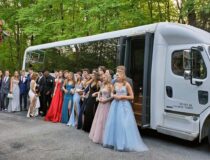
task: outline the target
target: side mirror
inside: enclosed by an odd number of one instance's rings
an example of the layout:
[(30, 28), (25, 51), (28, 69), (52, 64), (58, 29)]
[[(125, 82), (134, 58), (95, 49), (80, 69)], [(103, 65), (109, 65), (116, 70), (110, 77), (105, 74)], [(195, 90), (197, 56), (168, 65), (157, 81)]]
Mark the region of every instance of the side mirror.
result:
[(183, 75), (185, 80), (191, 80), (192, 78), (192, 64), (191, 60), (192, 54), (191, 50), (184, 50), (183, 53), (183, 61), (184, 75)]
[(201, 81), (193, 81), (194, 73), (196, 73), (194, 65), (195, 61), (197, 60), (195, 56), (202, 51), (203, 51), (203, 48), (199, 46), (197, 47), (193, 47), (189, 50), (184, 50), (183, 57), (183, 68), (185, 69), (184, 74), (184, 79), (189, 80), (191, 81), (189, 82), (193, 85), (199, 86), (202, 85), (203, 82)]
[(183, 66), (184, 70), (191, 71), (192, 67), (192, 54), (191, 50), (184, 50), (183, 53)]
[(184, 79), (186, 80), (190, 80), (192, 76), (191, 75), (191, 71), (189, 70), (185, 70), (184, 73)]

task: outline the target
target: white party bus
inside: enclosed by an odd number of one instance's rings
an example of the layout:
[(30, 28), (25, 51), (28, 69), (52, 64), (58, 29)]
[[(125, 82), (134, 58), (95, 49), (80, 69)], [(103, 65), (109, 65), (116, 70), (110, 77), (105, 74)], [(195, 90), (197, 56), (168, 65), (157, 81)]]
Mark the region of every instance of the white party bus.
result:
[[(43, 62), (48, 63), (46, 51), (49, 50), (48, 55), (54, 51), (60, 55), (71, 54), (79, 54), (80, 50), (87, 49), (87, 52), (102, 53), (102, 47), (93, 48), (94, 44), (104, 43), (105, 48), (112, 48), (113, 58), (115, 65), (126, 65), (126, 72), (127, 76), (132, 78), (135, 97), (133, 104), (133, 110), (136, 118), (137, 124), (143, 128), (149, 128), (161, 133), (192, 141), (198, 138), (200, 143), (203, 138), (208, 137), (210, 144), (210, 54), (210, 33), (188, 25), (163, 22), (126, 29), (89, 36), (28, 47), (25, 51), (22, 69), (27, 69), (27, 63)], [(107, 59), (106, 54), (102, 54), (101, 59)], [(98, 60), (98, 54), (95, 58)], [(91, 57), (94, 58), (94, 53)]]

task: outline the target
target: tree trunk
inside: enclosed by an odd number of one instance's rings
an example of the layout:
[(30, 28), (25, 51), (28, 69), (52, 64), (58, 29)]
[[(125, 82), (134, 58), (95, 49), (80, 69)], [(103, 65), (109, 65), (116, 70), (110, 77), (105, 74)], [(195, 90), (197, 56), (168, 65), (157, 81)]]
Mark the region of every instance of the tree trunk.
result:
[(170, 0), (167, 0), (166, 5), (167, 3), (167, 21), (170, 22)]
[(181, 1), (180, 3), (179, 0), (176, 0), (178, 11), (179, 9), (179, 17), (178, 22), (181, 23), (185, 23), (184, 20), (182, 13), (183, 11), (182, 12), (183, 8), (182, 3), (184, 2)]
[(74, 1), (73, 4), (73, 9), (72, 18), (73, 28), (72, 26), (72, 31), (73, 33), (75, 29), (74, 25), (75, 27), (75, 15), (76, 9), (75, 11), (76, 5), (76, 1)]
[(162, 21), (162, 14), (160, 4), (160, 0), (157, 0), (158, 5), (159, 17), (159, 21)]
[(188, 23), (193, 26), (196, 26), (196, 17), (195, 8), (195, 4), (194, 0), (187, 0), (191, 2), (189, 2), (188, 13)]
[(148, 0), (148, 5), (150, 17), (151, 22), (153, 22), (153, 4), (152, 6), (153, 0)]
[(19, 63), (19, 67), (20, 67), (22, 63), (21, 50), (20, 37), (20, 25), (21, 24), (17, 23), (17, 33), (16, 37), (17, 35), (16, 42), (17, 47), (16, 45), (17, 49), (17, 55)]
[(60, 5), (60, 11), (62, 23), (61, 29), (61, 33), (63, 36), (64, 31), (63, 24), (64, 24), (63, 20), (64, 22), (64, 13), (63, 2), (61, 2)]

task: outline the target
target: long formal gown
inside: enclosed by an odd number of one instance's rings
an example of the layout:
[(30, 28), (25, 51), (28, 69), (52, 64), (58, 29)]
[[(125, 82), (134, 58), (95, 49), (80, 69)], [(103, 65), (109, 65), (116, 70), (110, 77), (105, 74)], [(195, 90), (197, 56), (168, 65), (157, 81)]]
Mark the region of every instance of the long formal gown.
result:
[(13, 95), (13, 99), (12, 97), (9, 101), (8, 109), (8, 112), (19, 111), (20, 111), (20, 97), (19, 99), (20, 95), (19, 82), (19, 80), (13, 79), (12, 83), (11, 81), (13, 88), (12, 93)]
[[(29, 96), (30, 101), (31, 103), (32, 99), (36, 98), (34, 111), (33, 115), (36, 116), (38, 116), (40, 104), (39, 97), (38, 98), (32, 90), (32, 80), (30, 83), (30, 89), (28, 94)], [(30, 108), (29, 108), (27, 113), (27, 117), (30, 117), (30, 114), (29, 116), (30, 112)], [(33, 90), (35, 90), (37, 85), (35, 82)]]
[[(78, 92), (76, 92), (73, 96), (73, 102), (72, 109), (69, 121), (67, 125), (75, 127), (77, 124), (76, 124), (78, 120), (78, 117), (76, 116), (75, 109), (79, 117), (80, 109), (80, 96)], [(76, 84), (75, 87), (76, 90), (82, 90), (82, 84), (80, 83), (81, 84)]]
[(89, 95), (87, 99), (87, 101), (84, 107), (85, 107), (84, 110), (84, 122), (83, 127), (82, 129), (86, 132), (90, 132), (90, 131), (94, 117), (95, 113), (98, 103), (96, 101), (96, 97), (92, 97), (92, 94), (98, 91), (98, 88), (95, 84), (94, 86), (90, 85)]
[(61, 121), (61, 115), (62, 107), (63, 97), (63, 93), (61, 89), (61, 87), (62, 83), (58, 81), (57, 83), (56, 81), (57, 88), (56, 86), (55, 94), (52, 99), (49, 109), (45, 117), (45, 119), (46, 121), (59, 122)]
[[(103, 140), (103, 146), (105, 147), (112, 148), (119, 151), (144, 151), (148, 150), (147, 146), (144, 143), (140, 135), (140, 133), (138, 129), (131, 105), (131, 103), (127, 100), (113, 100), (111, 104), (105, 127), (104, 135)], [(122, 86), (120, 89), (118, 86), (115, 86), (115, 90), (117, 95), (127, 95), (127, 91), (126, 86)]]
[(62, 117), (61, 122), (67, 124), (69, 120), (69, 112), (68, 108), (70, 107), (70, 110), (72, 110), (73, 98), (73, 96), (70, 92), (72, 88), (73, 90), (74, 86), (71, 84), (66, 84), (66, 86), (65, 86), (67, 91), (69, 92), (67, 93), (65, 93), (63, 102), (62, 111)]
[[(80, 110), (78, 120), (77, 129), (82, 129), (83, 123), (83, 119), (84, 111), (88, 98), (84, 98), (83, 102), (82, 100), (81, 102), (82, 102), (80, 106)], [(87, 94), (88, 94), (90, 86), (88, 86), (90, 85), (86, 86), (85, 90), (84, 88), (84, 93)]]
[[(97, 108), (90, 132), (89, 137), (94, 143), (98, 143), (102, 144), (103, 139), (103, 135), (106, 122), (110, 106), (111, 101), (109, 101), (105, 103), (99, 103), (98, 107)], [(110, 93), (107, 88), (102, 88), (100, 92), (102, 98), (106, 100), (107, 99), (111, 97)]]

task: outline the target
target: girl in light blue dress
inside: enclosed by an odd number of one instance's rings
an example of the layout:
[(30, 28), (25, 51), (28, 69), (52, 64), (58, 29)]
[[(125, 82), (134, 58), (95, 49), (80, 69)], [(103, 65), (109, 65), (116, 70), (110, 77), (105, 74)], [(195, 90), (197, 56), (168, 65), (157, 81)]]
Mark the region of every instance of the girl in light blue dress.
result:
[(119, 151), (137, 151), (139, 152), (148, 150), (147, 146), (143, 142), (138, 129), (130, 101), (133, 100), (134, 97), (132, 89), (129, 83), (127, 81), (126, 83), (125, 69), (122, 65), (117, 68), (117, 80), (114, 85), (115, 94), (112, 95), (114, 99), (111, 104), (109, 112), (106, 123), (105, 128), (103, 139), (103, 146), (105, 147), (112, 148)]
[(77, 127), (78, 122), (78, 118), (80, 111), (80, 94), (83, 93), (83, 86), (81, 80), (81, 76), (79, 72), (75, 74), (76, 80), (74, 91), (73, 100), (72, 112), (71, 113), (70, 118), (67, 125), (74, 127)]

